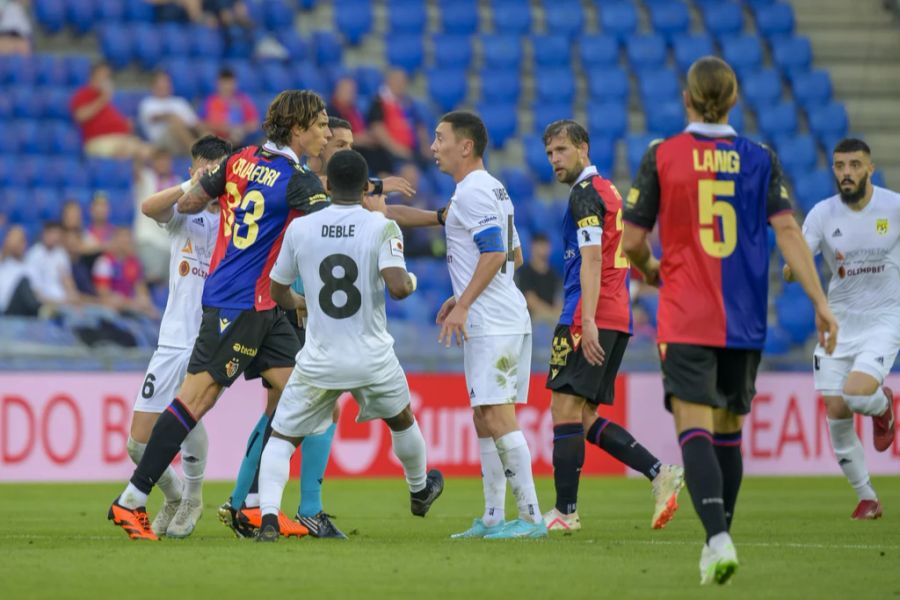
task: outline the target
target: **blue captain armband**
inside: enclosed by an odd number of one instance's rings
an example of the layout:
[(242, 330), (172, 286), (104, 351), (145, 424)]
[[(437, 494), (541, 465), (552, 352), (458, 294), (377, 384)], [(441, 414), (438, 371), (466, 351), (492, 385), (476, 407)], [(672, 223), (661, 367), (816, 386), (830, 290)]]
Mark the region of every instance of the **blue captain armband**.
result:
[(474, 235), (474, 240), (480, 253), (497, 252), (506, 252), (506, 250), (502, 236), (502, 231), (500, 227), (496, 226), (484, 230)]

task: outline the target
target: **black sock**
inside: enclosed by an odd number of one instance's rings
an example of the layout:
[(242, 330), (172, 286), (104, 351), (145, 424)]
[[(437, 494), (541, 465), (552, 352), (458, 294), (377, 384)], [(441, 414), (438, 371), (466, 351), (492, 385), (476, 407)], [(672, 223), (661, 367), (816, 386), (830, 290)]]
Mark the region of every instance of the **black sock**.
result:
[(679, 442), (681, 446), (684, 465), (686, 483), (695, 509), (705, 529), (707, 540), (717, 534), (728, 530), (722, 495), (723, 484), (722, 475), (712, 442), (712, 435), (704, 429), (695, 428), (686, 430), (679, 435)]
[(149, 494), (153, 486), (159, 479), (180, 450), (180, 445), (195, 426), (197, 422), (186, 407), (176, 398), (159, 417), (153, 429), (143, 456), (132, 476), (130, 481), (134, 486), (145, 494)]
[[(261, 460), (262, 452), (260, 452), (260, 459), (257, 464), (254, 478), (248, 491), (248, 494), (254, 494), (258, 493), (259, 481), (259, 473), (261, 465)], [(262, 445), (263, 451), (272, 433), (272, 418), (270, 417), (263, 436)]]
[(552, 459), (554, 470), (554, 480), (556, 492), (556, 509), (563, 514), (570, 514), (576, 512), (579, 480), (584, 461), (584, 431), (581, 423), (566, 423), (554, 426), (553, 451)]
[(726, 520), (729, 531), (733, 519), (737, 497), (742, 482), (743, 466), (741, 447), (742, 433), (739, 431), (731, 433), (715, 433), (713, 437), (714, 450), (721, 470), (723, 483), (723, 501)]
[(639, 472), (652, 481), (660, 471), (662, 463), (645, 448), (635, 440), (629, 432), (620, 426), (601, 417), (596, 420), (587, 433), (587, 441), (596, 445), (635, 471)]
[(260, 529), (270, 525), (276, 529), (276, 530), (280, 530), (277, 514), (263, 514), (261, 517), (261, 524)]

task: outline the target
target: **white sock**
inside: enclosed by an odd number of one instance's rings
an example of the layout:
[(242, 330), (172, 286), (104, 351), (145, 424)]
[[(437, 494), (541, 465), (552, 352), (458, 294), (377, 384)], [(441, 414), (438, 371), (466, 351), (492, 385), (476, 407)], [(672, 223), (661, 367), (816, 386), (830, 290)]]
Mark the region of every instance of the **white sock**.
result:
[(414, 420), (413, 424), (405, 430), (399, 432), (391, 430), (393, 446), (393, 451), (402, 464), (406, 481), (411, 493), (422, 491), (426, 485), (426, 446), (425, 441), (417, 422)]
[(198, 421), (194, 429), (190, 432), (181, 445), (182, 457), (182, 468), (184, 475), (184, 482), (183, 497), (201, 500), (202, 496), (202, 485), (207, 460), (208, 444), (208, 436), (202, 421)]
[(148, 495), (142, 492), (129, 482), (117, 501), (120, 505), (130, 509), (146, 506)]
[(721, 549), (728, 545), (733, 543), (729, 533), (727, 532), (721, 532), (709, 538), (708, 545), (711, 550), (718, 552)]
[(260, 493), (256, 492), (252, 492), (247, 494), (243, 505), (247, 508), (256, 508), (260, 506)]
[(538, 523), (543, 519), (539, 507), (532, 472), (531, 457), (525, 437), (519, 429), (507, 434), (496, 440), (495, 444), (507, 478), (511, 486), (517, 502), (520, 518), (533, 523)]
[(875, 393), (865, 396), (843, 395), (844, 400), (848, 406), (853, 412), (869, 416), (880, 416), (888, 409), (888, 399), (883, 390), (880, 386)]
[(871, 485), (868, 471), (865, 462), (864, 450), (855, 430), (853, 418), (845, 419), (828, 419), (827, 420), (833, 450), (840, 466), (851, 485), (857, 493), (859, 500), (869, 499), (873, 500), (878, 499)]
[[(289, 477), (290, 461), (295, 449), (294, 445), (289, 441), (272, 436), (268, 441), (262, 453), (259, 474), (259, 504), (262, 514), (278, 514), (281, 504), (283, 492)], [(249, 503), (251, 495), (248, 495), (247, 502)]]
[(485, 506), (485, 510), (481, 520), (486, 526), (493, 527), (505, 519), (505, 509), (506, 479), (503, 466), (498, 453), (496, 444), (492, 438), (478, 438), (480, 450)]
[[(155, 485), (160, 489), (168, 503), (179, 503), (182, 496), (183, 488), (183, 482), (171, 465), (169, 465)], [(135, 441), (130, 435), (127, 442), (127, 452), (136, 466), (139, 463), (145, 451), (147, 444)], [(133, 508), (137, 506), (143, 506), (146, 502), (146, 495), (143, 495), (143, 504), (133, 505), (128, 508)]]

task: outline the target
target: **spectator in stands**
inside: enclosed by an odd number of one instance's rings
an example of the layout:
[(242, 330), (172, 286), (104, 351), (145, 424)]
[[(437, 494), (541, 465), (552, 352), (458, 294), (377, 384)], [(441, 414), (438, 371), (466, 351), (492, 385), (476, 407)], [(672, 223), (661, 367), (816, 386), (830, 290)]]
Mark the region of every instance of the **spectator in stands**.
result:
[(260, 124), (257, 110), (251, 99), (244, 93), (239, 91), (235, 73), (227, 67), (218, 72), (217, 91), (206, 99), (202, 112), (205, 126), (215, 135), (231, 141), (234, 146), (239, 146), (258, 132)]
[(91, 223), (84, 232), (83, 241), (83, 253), (87, 255), (97, 255), (105, 252), (112, 239), (115, 229), (110, 222), (110, 209), (108, 197), (103, 192), (97, 192), (91, 202), (89, 210)]
[(535, 233), (532, 238), (530, 256), (528, 262), (518, 269), (515, 276), (518, 286), (525, 296), (528, 308), (533, 320), (548, 323), (556, 323), (561, 313), (562, 307), (561, 295), (562, 287), (562, 282), (560, 277), (552, 268), (549, 261), (551, 246), (548, 237), (541, 233)]
[(203, 11), (222, 27), (238, 26), (247, 29), (251, 29), (253, 25), (246, 3), (241, 0), (202, 0)]
[(357, 84), (354, 78), (349, 76), (344, 76), (336, 82), (333, 95), (327, 109), (328, 115), (344, 119), (350, 123), (354, 142), (354, 149), (372, 146), (374, 142), (367, 128), (364, 116), (357, 106), (358, 96)]
[(98, 301), (96, 289), (93, 282), (92, 266), (93, 262), (92, 257), (83, 255), (83, 237), (80, 231), (64, 228), (62, 239), (64, 247), (67, 253), (71, 267), (71, 277), (81, 300), (94, 303)]
[(26, 8), (18, 0), (0, 0), (0, 55), (14, 54), (27, 55), (31, 53), (32, 25)]
[(72, 277), (72, 268), (68, 254), (62, 244), (63, 229), (60, 223), (55, 221), (44, 223), (41, 240), (30, 248), (25, 256), (25, 260), (32, 288), (36, 295), (43, 304), (62, 305), (79, 303), (79, 296)]
[(145, 158), (148, 153), (148, 148), (133, 132), (130, 122), (112, 103), (114, 88), (111, 69), (107, 63), (100, 61), (92, 67), (89, 82), (75, 92), (70, 102), (70, 109), (74, 119), (81, 131), (85, 153), (90, 156), (120, 158)]
[(138, 255), (144, 268), (147, 281), (152, 284), (167, 281), (171, 241), (167, 231), (153, 220), (142, 214), (140, 204), (142, 200), (157, 192), (178, 184), (183, 180), (174, 173), (171, 155), (165, 149), (157, 149), (148, 167), (142, 169), (134, 191), (134, 196), (137, 201), (134, 225), (134, 234)]
[(192, 144), (198, 136), (199, 119), (190, 103), (184, 98), (174, 95), (171, 79), (165, 71), (157, 71), (154, 75), (150, 96), (143, 98), (138, 107), (138, 121), (145, 136), (153, 144), (164, 148), (177, 155), (187, 155)]
[(80, 236), (84, 234), (83, 213), (81, 206), (77, 200), (66, 200), (63, 205), (61, 211), (61, 226), (65, 232), (73, 231)]
[(381, 174), (401, 172), (403, 164), (416, 162), (425, 158), (430, 165), (433, 161), (430, 151), (429, 132), (412, 118), (411, 103), (408, 93), (408, 77), (402, 69), (392, 69), (388, 72), (385, 83), (370, 106), (367, 118), (369, 129), (373, 139), (373, 146), (368, 149), (360, 149), (369, 163), (370, 171)]
[(196, 23), (200, 23), (204, 21), (203, 4), (202, 0), (146, 0), (148, 4), (154, 5), (154, 18), (160, 22), (170, 21), (177, 22), (184, 22), (191, 21)]
[(31, 284), (27, 266), (24, 259), (27, 245), (26, 233), (23, 227), (16, 225), (9, 229), (3, 243), (0, 253), (0, 314), (24, 316), (37, 316), (41, 308), (41, 303), (34, 291)]
[(124, 313), (145, 315), (152, 318), (158, 318), (159, 314), (151, 299), (148, 289), (143, 277), (143, 271), (140, 261), (134, 251), (131, 229), (116, 226), (108, 251), (99, 257), (93, 266), (93, 282), (98, 294), (101, 304), (111, 309)]

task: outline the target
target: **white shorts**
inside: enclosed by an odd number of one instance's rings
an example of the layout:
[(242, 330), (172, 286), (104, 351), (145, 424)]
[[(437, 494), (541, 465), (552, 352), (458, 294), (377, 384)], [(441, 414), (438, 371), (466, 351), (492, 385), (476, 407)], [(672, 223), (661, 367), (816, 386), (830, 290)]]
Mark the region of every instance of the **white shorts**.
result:
[(324, 432), (331, 424), (334, 407), (339, 397), (347, 390), (351, 393), (359, 406), (358, 422), (391, 418), (401, 413), (410, 403), (410, 394), (407, 380), (404, 372), (398, 361), (395, 368), (387, 373), (386, 377), (377, 383), (350, 390), (323, 389), (315, 386), (314, 381), (306, 378), (295, 369), (280, 398), (272, 423), (273, 430), (286, 437), (303, 437)]
[(882, 383), (891, 370), (897, 355), (897, 348), (887, 355), (883, 355), (864, 351), (854, 356), (836, 358), (828, 356), (814, 356), (814, 375), (815, 389), (825, 396), (841, 396), (846, 378), (851, 371), (861, 372), (871, 376)]
[(153, 413), (162, 413), (175, 398), (185, 377), (192, 350), (192, 348), (159, 347), (154, 353), (149, 363), (145, 377), (138, 392), (134, 406), (134, 411)]
[(496, 405), (517, 403), (522, 404), (527, 403), (528, 389), (531, 371), (532, 338), (531, 334), (518, 334), (470, 337), (464, 344), (464, 368), (466, 382), (469, 392), (471, 406)]

